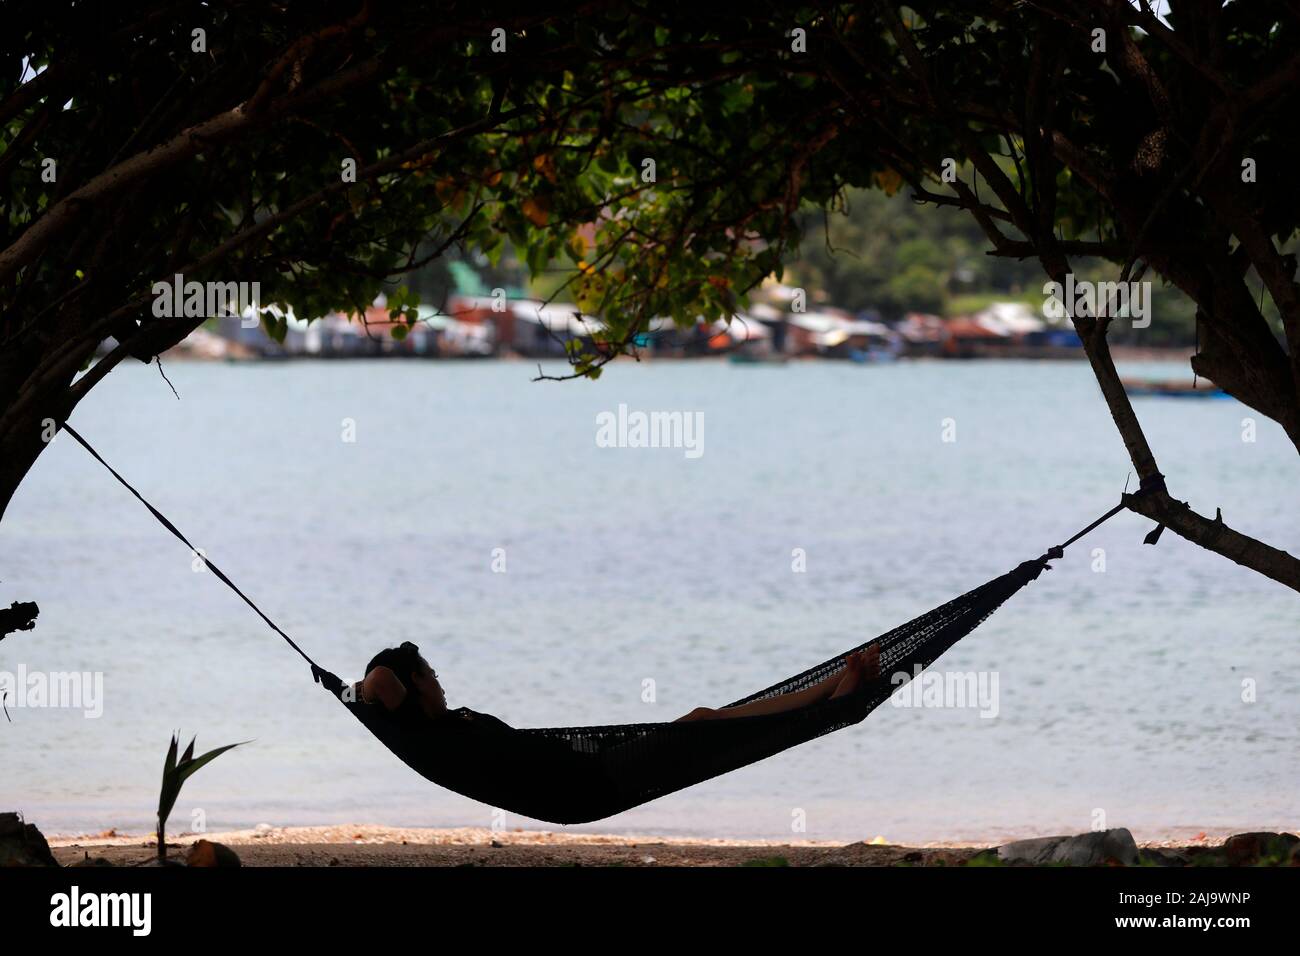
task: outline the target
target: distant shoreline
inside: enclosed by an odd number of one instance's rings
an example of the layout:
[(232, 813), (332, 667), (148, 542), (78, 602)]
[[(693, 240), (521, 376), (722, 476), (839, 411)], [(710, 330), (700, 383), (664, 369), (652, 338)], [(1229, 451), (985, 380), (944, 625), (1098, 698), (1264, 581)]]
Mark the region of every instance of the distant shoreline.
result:
[[(162, 356), (169, 361), (238, 364), (263, 363), (270, 364), (312, 362), (345, 363), (390, 360), (460, 365), (498, 362), (534, 364), (562, 360), (560, 356), (531, 356), (510, 352), (489, 356), (438, 356), (402, 353), (329, 355), (300, 353), (263, 355), (248, 351), (213, 356), (177, 346)], [(1037, 346), (999, 346), (987, 351), (957, 356), (919, 354), (903, 355), (892, 361), (876, 364), (889, 365), (917, 362), (955, 362), (1020, 361), (1087, 363), (1083, 348), (1053, 348)], [(1188, 362), (1195, 351), (1193, 347), (1144, 347), (1115, 344), (1110, 347), (1112, 358), (1117, 362)], [(634, 360), (625, 356), (615, 363), (653, 364), (664, 363), (716, 364), (728, 362), (728, 354), (689, 356), (645, 354)], [(846, 360), (814, 355), (789, 355), (784, 357), (784, 364), (805, 364), (852, 365)]]

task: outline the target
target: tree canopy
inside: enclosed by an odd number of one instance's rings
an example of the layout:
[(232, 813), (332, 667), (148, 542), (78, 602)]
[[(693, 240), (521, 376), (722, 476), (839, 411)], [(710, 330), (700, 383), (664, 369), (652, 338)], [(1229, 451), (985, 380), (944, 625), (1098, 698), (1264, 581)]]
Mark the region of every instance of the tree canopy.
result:
[[(572, 299), (607, 322), (593, 348), (572, 353), (573, 374), (594, 377), (657, 315), (685, 322), (729, 316), (766, 275), (779, 275), (812, 207), (838, 208), (849, 189), (877, 189), (968, 212), (996, 258), (1036, 261), (1047, 278), (1063, 283), (1081, 257), (1112, 264), (1116, 278), (1162, 277), (1195, 303), (1200, 345), (1192, 366), (1300, 441), (1300, 293), (1288, 244), (1300, 215), (1300, 194), (1287, 180), (1294, 147), (1300, 17), (1286, 4), (1174, 0), (1163, 19), (1140, 1), (1063, 2), (751, 3), (733, 10), (648, 0), (550, 6), (331, 0), (302, 5), (248, 0), (95, 4), (21, 1), (6, 3), (0, 51), (0, 337), (0, 508), (59, 423), (122, 359), (155, 357), (203, 320), (152, 315), (152, 284), (171, 277), (260, 283), (262, 298), (305, 317), (368, 304), (387, 279), (462, 244), (494, 257), (508, 240), (533, 271), (570, 262)], [(1106, 334), (1116, 317), (1072, 315), (1121, 436), (1150, 493), (1130, 506), (1239, 562), (1300, 589), (1300, 562), (1171, 499), (1110, 360)], [(924, 248), (898, 249), (900, 286), (920, 287), (927, 274)], [(389, 308), (415, 322), (412, 301), (396, 296)], [(1251, 277), (1260, 279), (1278, 324), (1253, 293)], [(91, 365), (96, 349), (110, 337), (117, 344)]]
[[(812, 209), (801, 214), (802, 239), (795, 257), (786, 257), (787, 282), (823, 293), (827, 301), (852, 311), (871, 310), (890, 320), (916, 310), (951, 316), (974, 312), (995, 300), (1022, 301), (1041, 310), (1044, 300), (1044, 272), (1038, 261), (986, 255), (988, 241), (975, 219), (960, 209), (918, 204), (903, 190), (891, 196), (879, 189), (851, 189), (844, 192), (842, 204), (832, 209)], [(1110, 342), (1152, 347), (1194, 345), (1196, 334), (1195, 305), (1177, 288), (1164, 281), (1153, 284), (1150, 326), (1139, 329), (1120, 324), (1107, 330)], [(1074, 260), (1075, 275), (1094, 283), (1115, 279), (1115, 267), (1094, 256)], [(1269, 309), (1269, 320), (1277, 322), (1276, 312)], [(1258, 280), (1251, 287), (1258, 293)]]

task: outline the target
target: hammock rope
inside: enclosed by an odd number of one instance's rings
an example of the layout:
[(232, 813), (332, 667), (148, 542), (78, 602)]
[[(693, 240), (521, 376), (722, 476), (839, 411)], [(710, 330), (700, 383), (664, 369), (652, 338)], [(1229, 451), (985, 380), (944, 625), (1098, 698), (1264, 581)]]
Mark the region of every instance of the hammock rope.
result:
[(276, 633), (311, 666), (318, 683), (321, 679), (318, 673), (325, 673), (305, 651), (265, 613), (217, 566), (207, 559), (173, 523), (146, 499), (110, 465), (99, 454), (70, 424), (64, 422), (61, 428), (73, 438), (95, 459), (108, 470), (113, 477), (147, 508), (153, 516), (170, 532), (190, 549), (193, 554), (200, 557), (206, 567), (236, 594)]
[(498, 741), (492, 754), (412, 727), (393, 718), (382, 706), (361, 703), (341, 679), (318, 664), (214, 563), (199, 552), (180, 529), (138, 492), (66, 421), (61, 426), (159, 521), (310, 665), (312, 675), (396, 756), (431, 782), (487, 804), (551, 823), (583, 823), (603, 818), (768, 757), (796, 745), (859, 722), (897, 690), (896, 676), (906, 681), (933, 662), (1063, 555), (1064, 549), (1129, 506), (1133, 500), (1164, 484), (1159, 474), (1143, 481), (1141, 488), (1061, 544), (978, 587), (906, 623), (785, 680), (727, 705), (726, 709), (810, 687), (842, 669), (850, 656), (873, 645), (880, 650), (880, 675), (850, 694), (775, 714), (685, 722), (518, 729)]

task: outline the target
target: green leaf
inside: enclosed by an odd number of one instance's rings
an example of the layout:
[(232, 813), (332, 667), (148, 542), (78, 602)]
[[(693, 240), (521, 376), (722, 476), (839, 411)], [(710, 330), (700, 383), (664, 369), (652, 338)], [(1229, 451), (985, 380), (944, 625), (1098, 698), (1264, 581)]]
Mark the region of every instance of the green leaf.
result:
[(177, 735), (173, 734), (167, 755), (165, 759), (164, 772), (164, 778), (174, 770), (177, 761), (178, 743)]
[(243, 741), (216, 748), (206, 753), (177, 768), (176, 773), (178, 780), (178, 792), (179, 784), (184, 782), (188, 777), (223, 753), (241, 745), (247, 744), (252, 741)]
[(157, 815), (160, 826), (164, 826), (180, 793), (180, 785), (174, 778), (168, 778), (162, 787)]
[(197, 758), (192, 758), (195, 736), (178, 764), (177, 760), (178, 738), (173, 734), (165, 762), (158, 808), (159, 827), (164, 826), (178, 798), (184, 781), (193, 773), (222, 753), (250, 741), (240, 742), (215, 749)]

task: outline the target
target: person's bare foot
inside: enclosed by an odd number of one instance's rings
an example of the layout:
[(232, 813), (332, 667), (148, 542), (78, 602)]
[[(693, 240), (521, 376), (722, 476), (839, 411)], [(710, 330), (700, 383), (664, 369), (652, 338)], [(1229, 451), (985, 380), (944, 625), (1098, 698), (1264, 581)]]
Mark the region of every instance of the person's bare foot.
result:
[(867, 680), (873, 680), (879, 677), (881, 672), (880, 661), (880, 654), (878, 645), (873, 644), (857, 654), (862, 670), (862, 677)]
[(831, 694), (831, 700), (858, 690), (858, 684), (862, 684), (862, 658), (855, 654), (850, 654), (844, 660), (844, 668), (840, 672), (840, 683), (836, 684)]
[(846, 657), (840, 679), (830, 696), (833, 699), (852, 693), (865, 681), (870, 679), (879, 672), (878, 651), (874, 659), (863, 651), (851, 654)]

